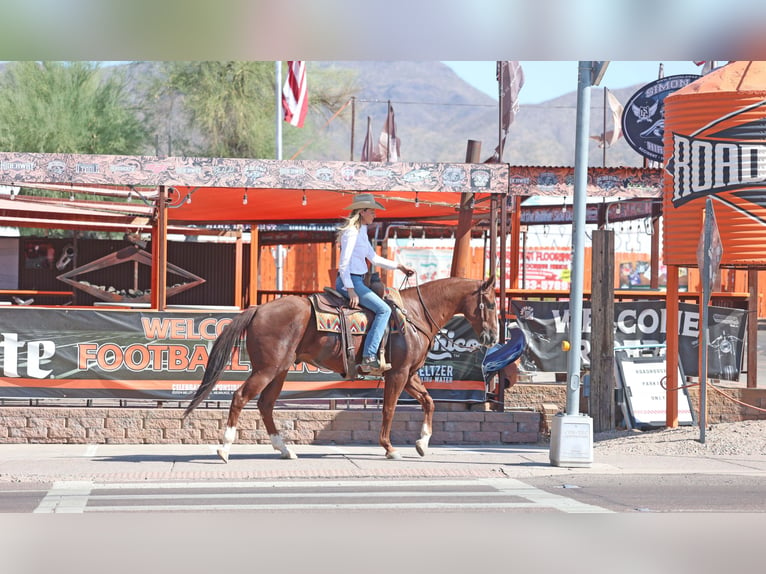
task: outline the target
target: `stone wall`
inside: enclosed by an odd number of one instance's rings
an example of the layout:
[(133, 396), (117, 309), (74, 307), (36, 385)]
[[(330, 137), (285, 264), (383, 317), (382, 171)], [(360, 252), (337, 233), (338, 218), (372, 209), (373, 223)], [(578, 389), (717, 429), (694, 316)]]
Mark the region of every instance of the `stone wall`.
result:
[[(222, 440), (228, 409), (198, 408), (186, 420), (182, 419), (183, 409), (161, 408), (133, 408), (0, 406), (0, 443), (71, 443), (104, 444), (218, 443)], [(464, 405), (461, 411), (437, 411), (434, 415), (434, 426), (431, 444), (514, 444), (535, 443), (539, 440), (540, 414), (529, 411), (516, 412), (468, 411)], [(287, 442), (297, 444), (377, 444), (382, 413), (375, 409), (323, 410), (316, 409), (295, 410), (276, 409), (274, 419)], [(393, 444), (412, 444), (419, 438), (422, 421), (422, 410), (398, 409), (394, 418), (392, 436)], [(271, 444), (257, 409), (246, 409), (240, 417), (237, 442), (247, 444)]]
[[(766, 419), (766, 388), (727, 387), (724, 383), (719, 382), (715, 384), (709, 384), (707, 390), (707, 422), (711, 424), (725, 422)], [(541, 436), (547, 436), (550, 432), (550, 419), (558, 413), (566, 411), (566, 383), (518, 383), (504, 392), (504, 410), (525, 408), (533, 410), (541, 415)], [(694, 413), (699, 413), (699, 385), (692, 384), (687, 388)], [(580, 411), (587, 413), (588, 407), (587, 397), (580, 396)], [(621, 410), (616, 406), (616, 416), (621, 417)]]
[[(145, 444), (220, 443), (229, 411), (225, 408), (200, 408), (184, 421), (181, 408), (14, 406), (0, 406), (0, 443), (75, 443), (96, 444), (113, 443)], [(437, 403), (431, 444), (534, 444), (550, 435), (551, 417), (566, 410), (566, 387), (564, 383), (518, 383), (504, 392), (504, 412), (487, 411), (484, 405), (474, 405), (469, 409), (464, 404)], [(312, 409), (276, 409), (275, 419), (286, 441), (295, 444), (377, 444), (382, 415), (381, 410), (356, 408), (332, 410)], [(731, 422), (752, 419), (766, 419), (766, 389), (731, 388), (708, 385), (708, 423)], [(419, 436), (423, 413), (417, 408), (400, 408), (393, 419), (392, 440), (396, 445), (412, 444)], [(246, 409), (240, 419), (237, 442), (247, 444), (270, 444), (269, 439), (256, 409)], [(693, 410), (699, 411), (699, 387), (692, 386), (689, 390)], [(587, 399), (581, 398), (581, 410), (587, 413)]]

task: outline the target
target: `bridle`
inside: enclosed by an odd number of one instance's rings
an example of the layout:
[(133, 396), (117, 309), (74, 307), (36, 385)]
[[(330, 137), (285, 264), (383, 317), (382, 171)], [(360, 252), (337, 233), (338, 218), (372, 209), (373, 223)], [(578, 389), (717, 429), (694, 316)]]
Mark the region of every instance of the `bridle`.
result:
[[(492, 329), (487, 328), (494, 322), (496, 323), (496, 303), (494, 298), (489, 299), (485, 304), (484, 299), (484, 293), (481, 287), (478, 291), (478, 306), (480, 313), (481, 319), (482, 333), (492, 333)], [(489, 318), (488, 315), (492, 315)]]

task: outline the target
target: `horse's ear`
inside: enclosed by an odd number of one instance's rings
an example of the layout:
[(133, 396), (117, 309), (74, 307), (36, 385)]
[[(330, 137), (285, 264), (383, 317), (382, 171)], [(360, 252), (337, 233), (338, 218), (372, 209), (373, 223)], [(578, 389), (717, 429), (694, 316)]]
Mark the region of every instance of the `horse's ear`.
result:
[(495, 282), (495, 276), (493, 275), (487, 279), (482, 283), (481, 290), (484, 291), (488, 290), (492, 288)]

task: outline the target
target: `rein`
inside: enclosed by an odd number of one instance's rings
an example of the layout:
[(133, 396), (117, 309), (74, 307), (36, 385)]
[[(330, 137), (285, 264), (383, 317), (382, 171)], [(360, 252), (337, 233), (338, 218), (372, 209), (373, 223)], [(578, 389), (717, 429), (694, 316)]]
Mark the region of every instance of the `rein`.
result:
[[(418, 298), (424, 310), (426, 316), (430, 323), (438, 330), (439, 326), (438, 325), (431, 315), (429, 310), (422, 296), (419, 283), (416, 279), (415, 284), (416, 291), (418, 295)], [(404, 284), (409, 284), (409, 278), (405, 276)], [(424, 333), (426, 332), (422, 329), (421, 329)]]

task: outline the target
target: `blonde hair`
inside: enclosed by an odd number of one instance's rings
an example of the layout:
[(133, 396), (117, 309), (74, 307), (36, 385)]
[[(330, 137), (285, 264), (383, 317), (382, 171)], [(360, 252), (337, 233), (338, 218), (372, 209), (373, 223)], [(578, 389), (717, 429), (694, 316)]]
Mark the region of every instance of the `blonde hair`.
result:
[(361, 227), (361, 218), (360, 213), (364, 208), (362, 209), (356, 209), (351, 212), (347, 217), (343, 219), (337, 229), (338, 233), (336, 239), (339, 240), (341, 235), (347, 230), (352, 227), (356, 227), (357, 229)]

